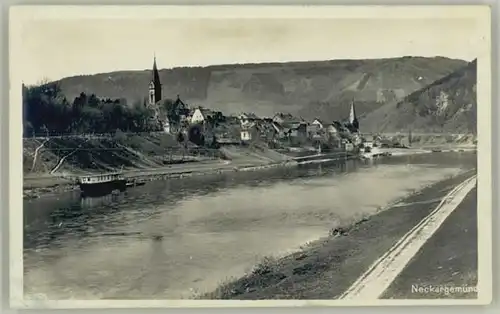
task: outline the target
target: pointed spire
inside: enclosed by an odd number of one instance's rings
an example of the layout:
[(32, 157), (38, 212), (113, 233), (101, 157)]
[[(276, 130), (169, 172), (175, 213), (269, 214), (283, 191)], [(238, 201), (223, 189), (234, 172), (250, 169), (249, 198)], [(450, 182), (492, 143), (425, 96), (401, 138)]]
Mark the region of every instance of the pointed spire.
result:
[(354, 129), (358, 130), (359, 126), (359, 125), (355, 110), (354, 99), (353, 99), (351, 103), (350, 113), (349, 118), (349, 122), (352, 126)]
[(156, 87), (157, 86), (161, 86), (160, 77), (159, 79), (159, 74), (156, 62), (156, 58), (154, 55), (154, 60), (152, 74), (152, 80)]
[(161, 84), (158, 70), (156, 62), (156, 56), (154, 52), (154, 59), (152, 73), (152, 79), (150, 84), (153, 86), (154, 92), (154, 103), (156, 103), (162, 99), (162, 88)]
[(356, 118), (356, 115), (354, 105), (354, 98), (351, 102), (350, 112), (349, 117), (349, 123), (351, 123), (352, 124)]

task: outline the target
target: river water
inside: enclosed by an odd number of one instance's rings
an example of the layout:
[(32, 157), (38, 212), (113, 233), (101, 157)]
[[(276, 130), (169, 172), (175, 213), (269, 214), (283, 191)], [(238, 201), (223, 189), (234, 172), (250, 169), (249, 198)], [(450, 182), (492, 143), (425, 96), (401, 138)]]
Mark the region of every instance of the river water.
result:
[(275, 170), (264, 173), (243, 173), (153, 182), (147, 185), (130, 189), (119, 195), (90, 199), (81, 199), (77, 191), (24, 202), (24, 289), (26, 297), (58, 299), (100, 299), (107, 298), (130, 299), (168, 299), (191, 298), (214, 289), (221, 283), (243, 275), (264, 257), (281, 255), (296, 249), (308, 242), (327, 235), (330, 230), (341, 224), (352, 222), (422, 187), (476, 166), (476, 155), (469, 153), (440, 153), (391, 158), (379, 163), (352, 161), (339, 165), (317, 165), (300, 168)]

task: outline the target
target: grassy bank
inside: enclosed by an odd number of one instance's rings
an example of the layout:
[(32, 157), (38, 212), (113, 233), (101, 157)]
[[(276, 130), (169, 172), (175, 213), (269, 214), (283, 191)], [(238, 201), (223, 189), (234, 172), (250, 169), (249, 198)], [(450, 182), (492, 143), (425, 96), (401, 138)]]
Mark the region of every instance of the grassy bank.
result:
[(23, 138), (23, 173), (27, 176), (39, 174), (50, 174), (81, 173), (111, 171), (119, 169), (147, 169), (185, 162), (193, 162), (219, 159), (221, 156), (218, 151), (192, 145), (185, 147), (177, 142), (173, 135), (162, 133), (134, 134), (122, 134), (118, 135), (98, 136), (91, 137), (81, 136), (58, 138)]

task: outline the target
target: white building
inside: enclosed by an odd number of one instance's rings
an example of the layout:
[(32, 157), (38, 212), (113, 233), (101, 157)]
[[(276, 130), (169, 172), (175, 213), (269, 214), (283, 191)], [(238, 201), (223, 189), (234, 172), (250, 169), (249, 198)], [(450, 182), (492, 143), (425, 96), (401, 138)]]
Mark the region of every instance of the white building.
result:
[(248, 130), (242, 130), (241, 133), (241, 141), (250, 141), (252, 137), (251, 136), (251, 132)]
[(324, 125), (322, 121), (318, 119), (314, 119), (316, 120), (313, 120), (311, 124), (318, 127), (319, 129), (323, 129)]
[(207, 117), (210, 112), (209, 110), (201, 108), (196, 108), (193, 113), (191, 117), (191, 123), (193, 124), (202, 123), (206, 121)]

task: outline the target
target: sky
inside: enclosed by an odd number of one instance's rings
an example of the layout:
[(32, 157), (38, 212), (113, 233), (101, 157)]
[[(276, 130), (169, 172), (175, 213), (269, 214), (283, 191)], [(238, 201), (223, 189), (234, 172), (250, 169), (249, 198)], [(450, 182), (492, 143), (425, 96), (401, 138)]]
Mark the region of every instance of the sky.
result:
[(356, 18), (260, 18), (256, 17), (244, 18), (180, 18), (164, 17), (146, 18), (139, 16), (114, 17), (90, 16), (60, 19), (55, 16), (40, 18), (29, 18), (25, 16), (20, 26), (14, 29), (16, 48), (16, 57), (26, 70), (20, 76), (25, 84), (35, 84), (43, 80), (55, 80), (69, 76), (125, 70), (143, 70), (151, 68), (154, 54), (159, 68), (169, 68), (181, 66), (203, 66), (216, 64), (345, 59), (384, 58), (410, 55), (419, 56), (442, 56), (470, 61), (477, 57), (477, 49), (484, 38), (478, 35), (478, 20), (467, 17), (423, 17), (406, 18), (375, 16)]

